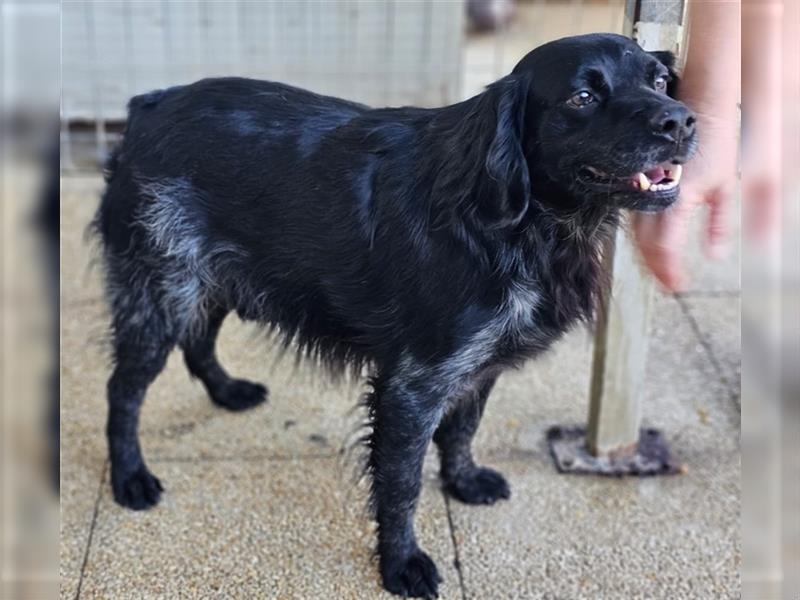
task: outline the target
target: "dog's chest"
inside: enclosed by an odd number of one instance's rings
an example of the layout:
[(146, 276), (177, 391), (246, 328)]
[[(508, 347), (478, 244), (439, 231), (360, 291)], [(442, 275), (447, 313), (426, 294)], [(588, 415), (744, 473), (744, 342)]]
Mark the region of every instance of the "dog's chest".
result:
[(513, 308), (499, 319), (497, 325), (497, 336), (494, 342), (494, 355), (497, 360), (516, 363), (527, 358), (531, 358), (548, 349), (560, 334), (547, 324), (547, 319), (543, 319), (543, 310), (547, 304), (547, 296), (540, 290), (530, 290), (523, 294), (516, 290), (513, 302)]
[[(462, 322), (468, 322), (473, 333), (463, 340), (445, 362), (444, 371), (461, 386), (480, 379), (482, 373), (501, 371), (505, 368), (519, 366), (527, 359), (533, 358), (545, 351), (577, 322), (591, 320), (595, 296), (598, 288), (600, 263), (596, 248), (593, 243), (586, 247), (576, 247), (576, 243), (565, 243), (551, 248), (549, 254), (535, 264), (525, 264), (521, 255), (515, 275), (506, 278), (501, 287), (486, 288), (478, 295), (497, 299), (492, 303), (477, 310), (474, 305), (466, 309)], [(480, 315), (477, 324), (474, 315)]]
[(491, 319), (486, 323), (483, 340), (491, 345), (493, 360), (517, 364), (525, 359), (533, 357), (547, 349), (578, 322), (591, 320), (598, 283), (597, 272), (599, 265), (590, 260), (568, 273), (554, 271), (550, 277), (529, 278), (515, 281), (506, 288), (502, 303), (497, 306)]
[(493, 311), (491, 315), (471, 341), (472, 353), (479, 353), (485, 356), (489, 365), (507, 362), (512, 364), (533, 356), (547, 349), (555, 337), (541, 321), (541, 309), (544, 299), (542, 291), (538, 286), (516, 282), (506, 289), (503, 300)]

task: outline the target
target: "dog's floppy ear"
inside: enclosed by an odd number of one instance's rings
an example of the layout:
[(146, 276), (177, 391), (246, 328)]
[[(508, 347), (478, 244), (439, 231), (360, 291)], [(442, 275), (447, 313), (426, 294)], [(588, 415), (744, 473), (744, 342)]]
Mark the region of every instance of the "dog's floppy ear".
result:
[(667, 93), (670, 97), (675, 98), (677, 97), (679, 83), (680, 79), (676, 69), (677, 60), (675, 54), (670, 51), (653, 51), (648, 53), (669, 69), (670, 81), (667, 87)]
[(479, 216), (491, 228), (512, 227), (520, 222), (528, 208), (530, 193), (529, 171), (523, 150), (523, 137), (525, 122), (525, 109), (528, 85), (524, 75), (511, 75), (500, 80), (488, 88), (494, 110), (494, 121), (486, 124), (494, 131), (487, 132), (491, 138), (479, 178), (476, 192)]

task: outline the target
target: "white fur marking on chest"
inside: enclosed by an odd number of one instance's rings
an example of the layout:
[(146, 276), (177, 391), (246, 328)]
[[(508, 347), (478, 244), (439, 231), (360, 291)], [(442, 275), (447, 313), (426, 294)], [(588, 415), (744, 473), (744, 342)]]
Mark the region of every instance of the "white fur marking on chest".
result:
[(421, 381), (424, 379), (427, 385), (437, 393), (448, 399), (460, 397), (472, 390), (480, 383), (477, 377), (494, 356), (498, 342), (506, 335), (522, 336), (535, 326), (535, 310), (539, 300), (539, 294), (530, 287), (518, 284), (508, 289), (506, 297), (489, 322), (476, 333), (454, 353), (441, 362), (434, 365), (426, 365), (415, 360), (409, 351), (404, 352), (401, 358), (398, 371), (398, 378)]

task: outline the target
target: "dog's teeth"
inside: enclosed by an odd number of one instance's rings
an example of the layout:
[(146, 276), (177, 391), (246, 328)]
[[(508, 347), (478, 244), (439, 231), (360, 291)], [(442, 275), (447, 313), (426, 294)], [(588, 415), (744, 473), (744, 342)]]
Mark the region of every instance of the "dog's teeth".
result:
[(673, 189), (677, 186), (677, 181), (668, 181), (664, 183), (655, 184), (651, 184), (648, 191), (655, 192)]
[(682, 165), (676, 164), (674, 168), (670, 169), (670, 176), (676, 185), (680, 181), (682, 173)]
[(640, 172), (638, 175), (638, 180), (641, 191), (648, 191), (651, 187), (651, 183), (648, 177), (644, 173)]

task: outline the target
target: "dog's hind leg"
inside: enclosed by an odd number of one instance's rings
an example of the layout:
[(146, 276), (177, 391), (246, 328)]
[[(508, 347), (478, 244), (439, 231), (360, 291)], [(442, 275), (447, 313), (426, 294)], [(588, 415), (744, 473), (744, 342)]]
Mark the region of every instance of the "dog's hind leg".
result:
[(492, 504), (500, 499), (510, 498), (510, 490), (507, 482), (501, 474), (489, 468), (476, 466), (471, 453), (471, 442), (480, 422), (486, 401), (494, 383), (493, 378), (488, 380), (476, 391), (461, 400), (443, 419), (434, 435), (434, 440), (439, 449), (441, 464), (441, 475), (445, 489), (450, 495), (463, 502), (470, 504)]
[(215, 352), (215, 341), (228, 310), (220, 306), (216, 306), (209, 313), (205, 327), (200, 334), (187, 340), (182, 345), (186, 364), (191, 374), (201, 380), (214, 404), (232, 411), (241, 411), (255, 406), (264, 402), (267, 396), (267, 388), (261, 384), (242, 379), (235, 379), (229, 376), (217, 359)]
[(160, 309), (152, 295), (142, 286), (139, 290), (127, 289), (112, 302), (114, 346), (114, 369), (107, 385), (109, 411), (106, 431), (108, 440), (111, 468), (111, 481), (114, 498), (119, 504), (137, 510), (149, 508), (157, 503), (163, 490), (160, 482), (146, 467), (141, 452), (138, 433), (139, 413), (147, 388), (162, 370), (175, 339), (171, 324)]

